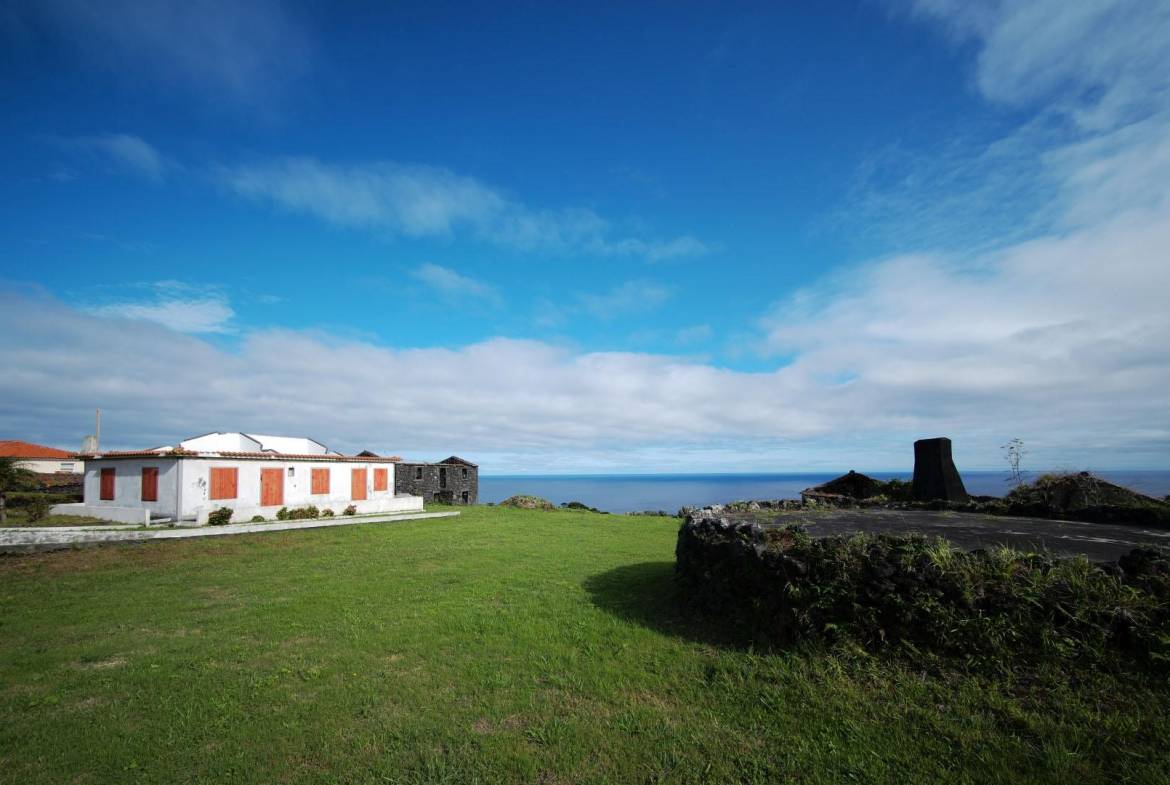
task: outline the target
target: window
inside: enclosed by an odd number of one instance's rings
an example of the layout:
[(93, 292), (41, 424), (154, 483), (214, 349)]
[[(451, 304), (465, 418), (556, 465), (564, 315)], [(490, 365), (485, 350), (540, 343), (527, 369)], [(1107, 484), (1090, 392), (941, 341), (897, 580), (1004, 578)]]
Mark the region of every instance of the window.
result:
[(374, 491), (384, 491), (388, 490), (388, 470), (385, 468), (374, 468), (373, 487)]
[(461, 501), (465, 504), (469, 503), (469, 492), (464, 490), (461, 494)]
[(210, 471), (210, 477), (209, 500), (236, 499), (238, 492), (238, 469), (234, 467), (212, 467)]
[(314, 495), (326, 495), (330, 493), (330, 470), (327, 468), (313, 468), (311, 471), (311, 493)]
[(154, 502), (158, 500), (158, 485), (159, 469), (156, 467), (143, 467), (141, 471), (141, 500)]
[(463, 467), (462, 472), (462, 476), (465, 480), (466, 479), (468, 475), (467, 469)]
[(439, 474), (440, 472), (439, 480), (440, 488), (447, 488), (447, 471), (445, 467), (440, 467)]
[(115, 496), (116, 469), (112, 467), (100, 469), (100, 500), (114, 500)]
[(416, 480), (422, 480), (423, 470), (421, 466), (416, 468), (415, 473)]
[(284, 502), (284, 471), (278, 468), (263, 468), (260, 472), (260, 486), (261, 506), (282, 506)]
[(363, 500), (367, 499), (367, 472), (365, 468), (359, 469), (352, 469), (351, 480), (351, 496), (353, 500)]

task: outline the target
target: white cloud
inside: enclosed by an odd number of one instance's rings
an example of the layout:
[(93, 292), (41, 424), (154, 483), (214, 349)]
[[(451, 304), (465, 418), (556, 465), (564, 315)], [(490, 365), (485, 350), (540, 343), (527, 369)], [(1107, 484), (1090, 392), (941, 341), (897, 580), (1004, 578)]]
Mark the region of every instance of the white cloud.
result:
[(993, 105), (1012, 109), (1027, 119), (1005, 132), (1003, 112), (966, 118), (942, 143), (918, 149), (891, 144), (869, 155), (845, 206), (829, 220), (830, 230), (850, 229), (867, 240), (880, 239), (888, 250), (939, 248), (963, 252), (980, 251), (1040, 234), (1077, 228), (1135, 206), (1130, 197), (1140, 197), (1148, 204), (1157, 199), (1170, 166), (1170, 68), (1170, 5), (1122, 0), (996, 0), (974, 3), (951, 0), (909, 0), (895, 4), (943, 28), (974, 51), (974, 88)]
[(612, 256), (637, 256), (656, 261), (704, 254), (712, 249), (694, 237), (682, 236), (662, 241), (620, 236), (609, 222), (588, 208), (543, 209), (528, 207), (481, 181), (438, 167), (381, 162), (352, 165), (332, 164), (301, 156), (222, 168), (220, 178), (229, 189), (244, 197), (269, 202), (284, 209), (313, 216), (339, 226), (413, 237), (449, 237), (461, 232), (484, 241), (524, 251), (581, 252)]
[(415, 269), (411, 270), (410, 275), (446, 297), (462, 300), (470, 299), (483, 301), (497, 306), (503, 303), (500, 293), (493, 287), (449, 268), (431, 263), (426, 263)]
[(30, 27), (62, 40), (81, 53), (88, 65), (107, 69), (127, 80), (144, 80), (193, 88), (218, 103), (226, 99), (255, 108), (273, 99), (290, 82), (306, 70), (312, 52), (305, 29), (279, 0), (252, 0), (246, 3), (229, 0), (151, 0), (145, 3), (140, 0), (19, 0), (7, 19), (14, 38)]
[(1149, 114), (1152, 109), (1164, 110), (1170, 83), (1170, 69), (1165, 68), (1170, 31), (1170, 6), (1164, 3), (1127, 0), (1000, 0), (976, 4), (959, 0), (912, 0), (911, 5), (921, 15), (942, 21), (958, 37), (975, 39), (979, 45), (975, 76), (980, 91), (991, 100), (1016, 105), (1043, 104), (1048, 110), (1067, 113), (1083, 128), (1106, 130)]
[(120, 169), (130, 171), (156, 181), (161, 180), (170, 166), (158, 150), (138, 136), (127, 134), (109, 134), (95, 136), (64, 138), (55, 140), (66, 149), (97, 155)]
[(234, 331), (232, 324), (235, 313), (225, 295), (215, 290), (201, 289), (179, 281), (162, 281), (131, 287), (149, 292), (147, 296), (89, 305), (84, 309), (93, 315), (129, 320), (153, 322), (180, 333), (200, 334), (229, 333)]
[(599, 294), (582, 294), (577, 297), (582, 310), (595, 318), (605, 320), (655, 309), (663, 304), (673, 295), (669, 288), (650, 281), (627, 281)]

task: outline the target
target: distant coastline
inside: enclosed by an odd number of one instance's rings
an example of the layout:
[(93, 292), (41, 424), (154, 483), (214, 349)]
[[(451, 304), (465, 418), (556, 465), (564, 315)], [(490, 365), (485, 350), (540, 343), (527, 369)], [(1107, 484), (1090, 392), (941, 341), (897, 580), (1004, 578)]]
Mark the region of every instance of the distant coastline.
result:
[[(740, 500), (798, 498), (801, 490), (840, 475), (843, 471), (833, 472), (812, 472), (753, 474), (640, 474), (554, 475), (480, 475), (479, 492), (480, 503), (496, 503), (516, 493), (537, 495), (559, 504), (575, 500), (614, 513), (648, 510), (662, 510), (673, 513), (681, 506), (696, 506)], [(1099, 477), (1157, 498), (1170, 494), (1170, 470), (1119, 470), (1093, 472)], [(1010, 489), (1006, 471), (963, 471), (963, 480), (970, 494), (1001, 496)], [(876, 479), (911, 479), (911, 471), (866, 472)], [(1043, 472), (1024, 472), (1025, 480)]]

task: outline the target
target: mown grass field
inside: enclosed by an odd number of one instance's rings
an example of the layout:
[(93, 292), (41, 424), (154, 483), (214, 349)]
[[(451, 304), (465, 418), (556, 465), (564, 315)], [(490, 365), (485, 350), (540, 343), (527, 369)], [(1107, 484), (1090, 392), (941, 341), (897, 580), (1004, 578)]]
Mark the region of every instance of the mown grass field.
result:
[(672, 576), (677, 520), (472, 507), (459, 518), (160, 543), (0, 559), (0, 781), (7, 783), (238, 783), (947, 782), (1165, 782), (1170, 765), (1170, 688), (1148, 679), (1070, 672), (1011, 677), (921, 675), (893, 662), (810, 647), (764, 654), (739, 648), (677, 611)]

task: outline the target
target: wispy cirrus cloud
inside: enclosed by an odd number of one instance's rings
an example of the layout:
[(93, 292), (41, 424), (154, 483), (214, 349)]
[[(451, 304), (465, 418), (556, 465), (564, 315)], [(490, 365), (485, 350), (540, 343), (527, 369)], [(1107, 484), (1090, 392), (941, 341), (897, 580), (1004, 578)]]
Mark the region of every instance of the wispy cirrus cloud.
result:
[(1170, 39), (1170, 8), (1165, 3), (1100, 0), (1070, 3), (1063, 0), (1000, 0), (975, 4), (960, 0), (910, 0), (908, 6), (916, 15), (941, 23), (955, 38), (974, 41), (978, 47), (975, 74), (978, 90), (991, 101), (1022, 107), (1043, 105), (1043, 111), (1065, 114), (1084, 130), (1107, 130), (1164, 109), (1170, 88), (1170, 69), (1165, 68), (1167, 43)]
[(221, 168), (219, 177), (224, 186), (238, 195), (316, 217), (335, 225), (405, 237), (451, 237), (462, 233), (479, 240), (518, 250), (639, 257), (654, 261), (701, 255), (713, 249), (689, 234), (663, 240), (624, 236), (607, 220), (591, 209), (576, 207), (552, 209), (530, 207), (476, 178), (458, 174), (446, 168), (381, 161), (349, 165), (329, 163), (301, 156)]
[(410, 276), (447, 298), (460, 301), (473, 300), (485, 302), (493, 306), (502, 306), (503, 299), (499, 291), (494, 287), (450, 268), (431, 263), (426, 263), (409, 272)]
[(280, 97), (288, 85), (308, 69), (313, 49), (307, 27), (279, 0), (256, 0), (242, 3), (229, 0), (151, 0), (145, 3), (138, 0), (17, 0), (0, 19), (12, 42), (29, 38), (29, 33), (60, 42), (80, 53), (88, 65), (109, 70), (122, 79), (189, 88), (219, 103), (226, 99), (251, 108), (264, 107)]
[(167, 172), (175, 166), (172, 162), (165, 158), (156, 148), (137, 135), (121, 133), (71, 137), (51, 137), (52, 141), (65, 150), (96, 158), (120, 171), (124, 171), (143, 176), (154, 181), (161, 181)]
[(578, 296), (578, 302), (581, 310), (597, 319), (607, 320), (629, 315), (634, 313), (656, 309), (669, 300), (673, 293), (669, 287), (650, 281), (637, 280), (621, 283), (606, 291), (599, 293), (583, 293)]
[(83, 306), (85, 310), (98, 316), (156, 323), (180, 333), (209, 334), (234, 332), (233, 321), (235, 313), (227, 296), (216, 288), (196, 287), (179, 281), (162, 281), (130, 287), (137, 296), (125, 296)]
[(1165, 142), (1170, 136), (1170, 69), (1161, 66), (1170, 54), (1170, 8), (1164, 4), (1106, 0), (1072, 3), (1055, 0), (1000, 0), (971, 4), (956, 0), (907, 0), (890, 4), (975, 49), (972, 86), (994, 109), (1007, 107), (1025, 118), (1005, 130), (1003, 115), (965, 123), (942, 142), (916, 148), (894, 143), (872, 152), (864, 161), (844, 205), (827, 221), (834, 231), (847, 229), (894, 252), (930, 248), (962, 253), (981, 252), (1042, 233), (1072, 230), (1099, 216), (1113, 215), (1131, 206), (1136, 189), (1144, 189), (1146, 202), (1157, 197), (1169, 166)]

